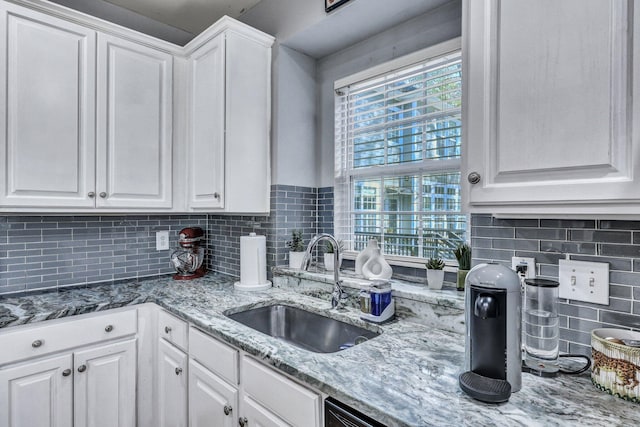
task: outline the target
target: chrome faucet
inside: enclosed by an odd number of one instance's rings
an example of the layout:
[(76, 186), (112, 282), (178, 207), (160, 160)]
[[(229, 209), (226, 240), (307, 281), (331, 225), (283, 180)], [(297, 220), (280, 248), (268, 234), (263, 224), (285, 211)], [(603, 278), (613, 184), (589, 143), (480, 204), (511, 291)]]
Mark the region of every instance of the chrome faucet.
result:
[(332, 295), (331, 304), (332, 308), (340, 308), (341, 301), (347, 297), (347, 296), (341, 286), (342, 282), (339, 278), (339, 245), (336, 239), (331, 234), (323, 234), (317, 235), (312, 238), (307, 247), (305, 255), (302, 262), (302, 270), (308, 270), (311, 262), (313, 248), (322, 240), (328, 240), (333, 245), (334, 251), (333, 250), (334, 258), (334, 288)]

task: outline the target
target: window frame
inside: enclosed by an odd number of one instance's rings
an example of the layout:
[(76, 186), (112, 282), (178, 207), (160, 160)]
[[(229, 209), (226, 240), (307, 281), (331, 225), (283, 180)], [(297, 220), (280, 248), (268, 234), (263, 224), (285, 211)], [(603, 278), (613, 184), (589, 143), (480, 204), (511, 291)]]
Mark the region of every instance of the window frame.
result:
[[(459, 158), (439, 159), (435, 161), (421, 161), (418, 167), (410, 162), (397, 164), (389, 168), (385, 166), (369, 166), (362, 169), (357, 174), (349, 173), (348, 158), (348, 144), (344, 144), (339, 138), (339, 130), (336, 124), (335, 153), (334, 221), (336, 237), (341, 238), (348, 236), (349, 241), (354, 238), (353, 221), (345, 216), (353, 214), (355, 204), (351, 181), (355, 176), (359, 180), (370, 178), (400, 177), (404, 174), (423, 176), (432, 172), (461, 172), (462, 166), (462, 154)], [(338, 98), (344, 95), (345, 88), (358, 83), (388, 74), (450, 54), (459, 53), (462, 47), (461, 38), (458, 37), (399, 58), (384, 63), (335, 81), (336, 103), (334, 107), (334, 113), (338, 116)], [(405, 256), (385, 254), (385, 258), (390, 264), (394, 265), (424, 269), (427, 258), (412, 256)], [(469, 217), (464, 211), (462, 200), (459, 215), (466, 215), (465, 239), (468, 240), (469, 226)], [(453, 271), (457, 270), (457, 260), (446, 259), (446, 270)], [(352, 249), (347, 249), (344, 253), (345, 259), (355, 259), (358, 252)], [(364, 195), (360, 203), (366, 203)], [(463, 184), (461, 179), (460, 186), (462, 191)], [(419, 236), (423, 235), (420, 229)]]

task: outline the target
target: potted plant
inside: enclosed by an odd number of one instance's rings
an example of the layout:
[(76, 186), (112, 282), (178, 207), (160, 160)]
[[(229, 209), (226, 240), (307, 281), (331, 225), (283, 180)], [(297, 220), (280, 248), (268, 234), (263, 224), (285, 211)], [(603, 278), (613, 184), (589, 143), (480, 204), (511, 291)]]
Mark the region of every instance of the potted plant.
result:
[(444, 276), (444, 268), (445, 264), (443, 260), (437, 257), (433, 257), (428, 260), (426, 264), (427, 272), (427, 281), (429, 289), (438, 290), (442, 288)]
[[(333, 242), (327, 241), (325, 246), (324, 261), (324, 265), (326, 270), (330, 271), (334, 271), (334, 247)], [(338, 261), (338, 269), (340, 269), (342, 258), (343, 244), (342, 240), (338, 240), (338, 252), (339, 256)]]
[(290, 249), (289, 254), (289, 267), (293, 269), (299, 269), (301, 268), (305, 253), (305, 249), (302, 235), (302, 230), (292, 230), (292, 239), (286, 242), (287, 247)]
[(464, 290), (466, 277), (471, 267), (471, 248), (467, 243), (459, 245), (455, 250), (454, 254), (458, 262), (457, 283), (457, 290), (461, 291)]

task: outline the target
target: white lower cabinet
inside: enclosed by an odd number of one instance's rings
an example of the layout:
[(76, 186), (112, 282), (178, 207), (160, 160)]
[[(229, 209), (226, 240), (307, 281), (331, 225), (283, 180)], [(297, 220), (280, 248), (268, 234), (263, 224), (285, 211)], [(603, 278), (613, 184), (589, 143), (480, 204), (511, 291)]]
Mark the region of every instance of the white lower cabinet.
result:
[(231, 427), (235, 425), (236, 415), (238, 411), (238, 389), (230, 385), (196, 361), (190, 359), (189, 364), (189, 427), (206, 427), (210, 426)]
[(74, 319), (64, 319), (0, 330), (0, 427), (134, 427), (136, 423), (137, 351), (136, 326), (136, 309), (104, 314), (80, 316)]
[(157, 406), (158, 418), (157, 425), (160, 427), (187, 427), (187, 374), (188, 370), (187, 363), (187, 354), (175, 347), (164, 339), (159, 339), (158, 348), (158, 370), (157, 374), (158, 386), (158, 399)]
[(75, 426), (98, 427), (136, 427), (136, 422), (136, 338), (122, 342), (118, 342), (74, 352), (74, 412)]
[[(291, 426), (249, 397), (245, 395), (242, 400), (242, 415), (238, 422), (241, 427), (287, 427)], [(307, 425), (312, 426), (317, 424), (310, 423)]]
[(0, 426), (7, 427), (64, 427), (71, 426), (73, 422), (73, 357), (71, 353), (61, 355), (0, 369)]
[(0, 425), (8, 427), (66, 427), (70, 426), (95, 427), (134, 427), (136, 423), (136, 338), (122, 342), (118, 342), (36, 360), (0, 369)]
[[(263, 414), (266, 425), (288, 425), (304, 427), (320, 426), (320, 419), (321, 399), (318, 394), (296, 383), (249, 356), (245, 355), (242, 359), (241, 368), (241, 379), (242, 389), (244, 393), (243, 404), (249, 407), (249, 414)], [(267, 417), (265, 411), (260, 412), (252, 402), (253, 400), (274, 417)], [(281, 424), (270, 424), (266, 422), (270, 419), (280, 419)], [(246, 410), (243, 405), (241, 411)], [(252, 427), (256, 424), (248, 424)]]

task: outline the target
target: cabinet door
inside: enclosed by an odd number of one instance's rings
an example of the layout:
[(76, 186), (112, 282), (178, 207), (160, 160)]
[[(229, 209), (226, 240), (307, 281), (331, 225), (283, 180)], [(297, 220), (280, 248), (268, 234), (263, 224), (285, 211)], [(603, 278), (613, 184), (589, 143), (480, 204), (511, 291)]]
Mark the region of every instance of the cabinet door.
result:
[(171, 55), (151, 48), (114, 37), (100, 34), (98, 39), (97, 146), (96, 207), (145, 208), (170, 208), (172, 204), (172, 89), (173, 60)]
[(158, 401), (156, 406), (158, 409), (158, 426), (163, 427), (187, 427), (187, 355), (161, 338), (158, 347), (158, 370), (157, 374), (158, 388)]
[[(192, 54), (189, 61), (190, 78), (189, 87), (189, 108), (190, 122), (189, 129), (188, 168), (189, 208), (224, 208), (225, 195), (225, 90), (225, 50), (224, 35), (220, 35), (206, 43)], [(238, 169), (246, 169), (237, 164)], [(244, 126), (252, 126), (249, 122)]]
[(205, 427), (214, 425), (220, 427), (230, 427), (234, 426), (238, 415), (238, 392), (236, 388), (231, 386), (197, 362), (189, 360), (189, 427)]
[[(542, 0), (538, 1), (518, 0), (467, 0), (464, 4), (464, 68), (465, 93), (464, 144), (466, 148), (467, 173), (478, 172), (481, 181), (468, 187), (471, 211), (541, 213), (567, 213), (573, 206), (575, 212), (589, 213), (578, 206), (591, 203), (591, 212), (611, 212), (614, 203), (637, 212), (640, 198), (639, 143), (632, 141), (632, 129), (638, 129), (637, 100), (639, 93), (637, 85), (631, 85), (633, 71), (637, 73), (638, 35), (633, 33), (633, 23), (640, 15), (627, 0)], [(534, 212), (529, 206), (540, 206)]]
[(241, 413), (240, 417), (244, 422), (242, 425), (253, 427), (287, 427), (291, 426), (249, 397), (245, 395), (242, 400)]
[(0, 5), (0, 31), (3, 41), (0, 45), (0, 147), (0, 205), (14, 207), (94, 207), (94, 201), (89, 195), (94, 189), (95, 161), (95, 33), (89, 29), (2, 1)]
[(0, 425), (8, 427), (67, 427), (73, 424), (73, 404), (72, 395), (73, 391), (72, 360), (72, 354), (65, 354), (11, 367), (0, 368)]
[(136, 338), (127, 341), (114, 343), (79, 351), (74, 354), (74, 387), (75, 425), (86, 427), (134, 427), (136, 423)]

